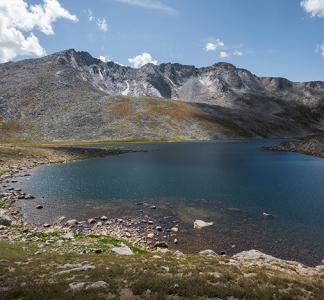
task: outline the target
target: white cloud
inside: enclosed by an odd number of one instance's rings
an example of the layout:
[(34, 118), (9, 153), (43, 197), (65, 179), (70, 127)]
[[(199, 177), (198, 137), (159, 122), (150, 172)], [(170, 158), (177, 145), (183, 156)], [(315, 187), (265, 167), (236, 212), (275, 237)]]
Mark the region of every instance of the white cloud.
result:
[(318, 53), (321, 57), (322, 58), (324, 59), (324, 40), (321, 44), (317, 45), (316, 49), (316, 53)]
[(232, 55), (237, 56), (243, 56), (243, 52), (241, 51), (236, 50), (234, 51), (233, 51)]
[(158, 10), (170, 12), (175, 12), (175, 9), (165, 4), (158, 0), (117, 0), (118, 2), (132, 5), (141, 7), (147, 9)]
[(129, 62), (133, 67), (138, 68), (142, 67), (144, 65), (149, 63), (156, 64), (159, 62), (153, 58), (149, 53), (146, 52), (142, 53), (142, 54), (128, 59)]
[(94, 22), (101, 31), (106, 32), (108, 31), (108, 26), (107, 22), (105, 18), (98, 18), (94, 16), (91, 10), (88, 10), (89, 16), (89, 20), (90, 22)]
[(219, 55), (221, 58), (225, 58), (229, 56), (229, 53), (225, 51), (221, 51), (219, 54)]
[(224, 47), (224, 43), (219, 39), (214, 40), (216, 41), (211, 42), (207, 42), (204, 49), (206, 49), (204, 50), (208, 52), (210, 51), (214, 51), (219, 48), (222, 47)]
[(324, 17), (324, 0), (302, 0), (300, 3), (301, 7), (308, 13), (311, 14), (312, 17)]
[(2, 63), (11, 60), (20, 55), (42, 56), (46, 54), (45, 50), (41, 45), (38, 39), (32, 31), (36, 29), (47, 35), (54, 35), (53, 23), (62, 18), (70, 21), (77, 22), (78, 20), (76, 16), (69, 13), (66, 9), (62, 7), (58, 0), (44, 0), (42, 4), (29, 5), (26, 0), (0, 0), (0, 62)]
[(232, 56), (243, 56), (243, 52), (241, 51), (235, 50), (230, 52), (228, 51), (220, 51), (219, 56), (222, 58), (226, 58)]

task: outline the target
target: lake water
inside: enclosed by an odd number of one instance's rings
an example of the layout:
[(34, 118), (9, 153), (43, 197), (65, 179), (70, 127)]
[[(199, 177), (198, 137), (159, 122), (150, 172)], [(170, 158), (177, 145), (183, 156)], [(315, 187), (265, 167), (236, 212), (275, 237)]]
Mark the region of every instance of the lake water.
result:
[[(23, 182), (23, 190), (38, 197), (35, 201), (24, 201), (21, 205), (23, 214), (26, 218), (35, 222), (52, 222), (62, 215), (79, 219), (101, 215), (114, 216), (132, 215), (138, 213), (135, 202), (144, 201), (157, 205), (156, 216), (161, 218), (169, 215), (176, 219), (180, 227), (178, 248), (189, 253), (210, 248), (231, 254), (240, 251), (255, 248), (278, 257), (297, 260), (314, 265), (324, 258), (324, 159), (299, 154), (264, 151), (261, 147), (276, 142), (269, 140), (236, 141), (167, 143), (136, 145), (123, 147), (140, 147), (150, 151), (130, 153), (70, 163), (39, 167), (33, 170), (31, 177)], [(191, 227), (196, 218), (215, 222), (214, 226), (198, 231)], [(272, 213), (276, 218), (266, 220), (262, 215), (263, 212)], [(44, 208), (41, 212), (35, 209), (35, 202), (44, 204)], [(237, 207), (240, 211), (228, 209)]]

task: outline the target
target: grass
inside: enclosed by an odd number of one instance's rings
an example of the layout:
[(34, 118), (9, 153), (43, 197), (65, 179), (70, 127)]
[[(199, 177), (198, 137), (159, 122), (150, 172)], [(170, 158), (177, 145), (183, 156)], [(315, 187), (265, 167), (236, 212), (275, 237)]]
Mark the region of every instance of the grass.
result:
[[(8, 262), (0, 264), (0, 299), (15, 299), (19, 298), (30, 299), (104, 299), (110, 298), (119, 300), (119, 296), (125, 288), (131, 295), (136, 295), (148, 299), (166, 299), (170, 295), (177, 295), (189, 299), (196, 299), (200, 297), (218, 298), (225, 299), (230, 296), (242, 299), (288, 299), (305, 298), (305, 290), (311, 292), (314, 299), (323, 299), (324, 295), (323, 282), (315, 279), (281, 271), (257, 267), (246, 269), (228, 264), (228, 257), (206, 257), (195, 255), (190, 255), (178, 257), (171, 254), (158, 254), (159, 259), (151, 253), (136, 254), (132, 256), (117, 256), (106, 253), (96, 254), (92, 253), (82, 254), (55, 252), (47, 252), (40, 255), (35, 255), (36, 245), (32, 243), (27, 244), (18, 242), (0, 241), (0, 257)], [(69, 291), (69, 282), (95, 282), (100, 280), (107, 282), (110, 287), (106, 290), (92, 290), (75, 292)], [(60, 271), (73, 268), (73, 264), (89, 264), (94, 265), (96, 269), (80, 272), (75, 271), (67, 274), (54, 275)], [(105, 243), (118, 243), (119, 241), (108, 239), (100, 242)], [(250, 277), (243, 275), (249, 273), (256, 276)], [(67, 264), (72, 264), (72, 266), (63, 266)]]

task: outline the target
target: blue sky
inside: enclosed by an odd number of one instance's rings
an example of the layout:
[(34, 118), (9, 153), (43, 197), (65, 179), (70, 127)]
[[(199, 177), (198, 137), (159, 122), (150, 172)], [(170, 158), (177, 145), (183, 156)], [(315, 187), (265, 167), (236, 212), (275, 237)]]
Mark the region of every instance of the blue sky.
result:
[[(96, 57), (103, 56), (120, 63), (130, 65), (129, 59), (145, 52), (156, 62), (175, 62), (200, 66), (206, 66), (222, 61), (227, 61), (239, 67), (247, 68), (257, 75), (286, 77), (295, 81), (324, 80), (324, 43), (321, 49), (321, 44), (324, 40), (324, 0), (304, 0), (304, 7), (300, 6), (302, 0), (172, 0), (58, 0), (62, 7), (79, 20), (74, 20), (70, 17), (61, 17), (51, 23), (55, 34), (50, 35), (36, 26), (31, 29), (22, 31), (25, 37), (32, 33), (39, 39), (39, 44), (48, 54), (68, 48), (87, 51)], [(43, 0), (27, 1), (28, 5), (43, 4)], [(22, 52), (12, 59), (18, 60), (27, 56)], [(207, 43), (211, 43), (209, 51), (205, 51)], [(8, 0), (12, 1), (26, 1), (22, 0)], [(40, 49), (37, 54), (41, 55)]]

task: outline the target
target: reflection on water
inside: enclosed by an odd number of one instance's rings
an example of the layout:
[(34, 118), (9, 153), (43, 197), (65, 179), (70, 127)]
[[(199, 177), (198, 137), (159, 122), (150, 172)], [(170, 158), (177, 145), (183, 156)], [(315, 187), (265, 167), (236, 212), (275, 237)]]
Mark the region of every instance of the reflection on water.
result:
[[(179, 247), (189, 252), (211, 247), (219, 251), (225, 250), (229, 253), (245, 249), (256, 248), (281, 257), (301, 260), (308, 263), (314, 263), (320, 261), (324, 252), (324, 159), (317, 158), (291, 153), (281, 153), (262, 151), (261, 146), (274, 141), (243, 141), (175, 143), (140, 145), (151, 151), (140, 153), (133, 153), (66, 164), (40, 167), (34, 170), (32, 177), (24, 182), (24, 191), (37, 196), (37, 200), (21, 202), (25, 218), (38, 222), (52, 221), (61, 215), (83, 219), (104, 214), (110, 216), (134, 215), (139, 213), (135, 203), (141, 201), (160, 205), (154, 213), (161, 217), (171, 215), (178, 219), (182, 229), (179, 234)], [(216, 225), (199, 232), (192, 230), (192, 221), (197, 218), (214, 221)], [(272, 220), (265, 220), (262, 216), (262, 212), (270, 212), (276, 217)], [(44, 208), (41, 212), (34, 209), (34, 203), (44, 203)], [(237, 208), (240, 210), (228, 210), (228, 208)]]

